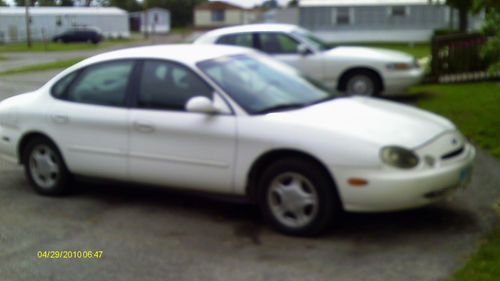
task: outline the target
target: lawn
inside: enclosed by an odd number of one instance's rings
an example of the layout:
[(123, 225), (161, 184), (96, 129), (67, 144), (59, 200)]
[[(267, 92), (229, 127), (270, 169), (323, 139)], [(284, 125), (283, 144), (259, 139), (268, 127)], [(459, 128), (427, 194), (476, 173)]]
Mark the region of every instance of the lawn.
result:
[(467, 83), (457, 84), (425, 85), (417, 86), (412, 88), (411, 92), (425, 94), (423, 98), (418, 101), (419, 106), (447, 117), (453, 121), (465, 135), (469, 138), (477, 145), (487, 150), (493, 155), (500, 158), (500, 116), (500, 82), (485, 82), (481, 83)]
[(72, 59), (64, 60), (53, 62), (41, 64), (31, 65), (7, 70), (7, 71), (0, 72), (0, 76), (5, 75), (23, 73), (37, 71), (42, 71), (46, 70), (57, 69), (66, 68), (74, 64), (75, 64), (84, 59), (85, 58), (74, 58)]
[(73, 43), (69, 44), (49, 42), (45, 44), (41, 42), (34, 42), (31, 48), (28, 48), (27, 43), (16, 43), (10, 44), (0, 45), (0, 53), (5, 52), (44, 52), (67, 51), (86, 50), (90, 50), (104, 48), (119, 44), (129, 43), (135, 41), (134, 39), (109, 39), (111, 40), (106, 40), (101, 43), (96, 45), (87, 43)]
[[(467, 137), (471, 139), (476, 145), (488, 150), (493, 155), (500, 159), (500, 82), (485, 82), (481, 83), (470, 83), (443, 85), (425, 85), (414, 87), (411, 92), (423, 94), (418, 103), (419, 106), (447, 117), (453, 121)], [(446, 281), (500, 281), (500, 229), (499, 227), (482, 240), (478, 251), (472, 255), (465, 266)], [(496, 210), (500, 213), (500, 204)]]
[(481, 241), (481, 247), (470, 259), (466, 266), (454, 274), (455, 275), (446, 281), (498, 281), (500, 278), (500, 227), (489, 235), (485, 239)]

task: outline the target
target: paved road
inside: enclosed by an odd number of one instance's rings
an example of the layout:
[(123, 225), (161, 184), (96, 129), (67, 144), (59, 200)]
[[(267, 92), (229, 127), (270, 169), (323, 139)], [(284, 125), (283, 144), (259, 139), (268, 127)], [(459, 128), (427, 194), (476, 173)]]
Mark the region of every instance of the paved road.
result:
[(0, 60), (0, 71), (4, 71), (15, 68), (27, 66), (35, 64), (40, 64), (76, 58), (83, 58), (92, 56), (103, 52), (136, 46), (162, 44), (169, 44), (183, 42), (190, 39), (188, 35), (184, 36), (179, 34), (173, 34), (165, 36), (157, 36), (151, 37), (147, 40), (139, 41), (134, 41), (126, 43), (113, 45), (106, 48), (99, 48), (88, 50), (69, 51), (61, 52), (32, 52), (34, 53), (26, 52), (3, 53), (1, 54), (7, 58), (6, 60)]
[[(430, 281), (441, 280), (463, 265), (467, 256), (474, 251), (481, 236), (494, 226), (495, 215), (491, 207), (500, 197), (500, 162), (479, 150), (471, 188), (459, 192), (453, 200), (412, 211), (384, 214), (346, 214), (336, 227), (322, 237), (311, 239), (291, 238), (275, 233), (262, 223), (261, 217), (253, 206), (237, 204), (161, 190), (132, 186), (79, 182), (77, 194), (63, 198), (42, 197), (34, 194), (25, 179), (21, 168), (0, 160), (0, 280), (232, 280), (277, 280), (408, 281)], [(104, 257), (99, 260), (45, 260), (36, 258), (37, 250), (104, 250)], [(36, 80), (44, 81), (53, 73), (38, 73), (34, 75), (19, 75), (0, 78), (0, 93), (36, 87)]]

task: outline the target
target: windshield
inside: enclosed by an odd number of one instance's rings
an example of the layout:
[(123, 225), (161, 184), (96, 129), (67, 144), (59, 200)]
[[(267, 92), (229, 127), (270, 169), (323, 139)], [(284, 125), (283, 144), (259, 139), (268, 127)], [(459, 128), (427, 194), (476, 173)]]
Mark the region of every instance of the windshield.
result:
[(299, 37), (304, 41), (313, 46), (319, 50), (324, 51), (322, 50), (327, 50), (331, 48), (328, 44), (321, 39), (319, 38), (309, 31), (303, 29), (299, 29), (292, 32), (294, 35)]
[(198, 63), (198, 67), (215, 82), (243, 108), (251, 114), (258, 114), (287, 109), (299, 108), (330, 99), (334, 98), (336, 95), (334, 91), (330, 91), (320, 83), (300, 75), (296, 70), (264, 56), (258, 55), (248, 55), (239, 55), (222, 57), (205, 61)]

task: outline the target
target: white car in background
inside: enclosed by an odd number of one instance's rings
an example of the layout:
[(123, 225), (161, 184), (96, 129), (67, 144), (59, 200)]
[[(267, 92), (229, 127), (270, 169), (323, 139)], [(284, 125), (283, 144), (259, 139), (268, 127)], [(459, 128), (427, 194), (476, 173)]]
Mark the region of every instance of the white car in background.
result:
[(318, 83), (300, 75), (297, 70), (250, 49), (224, 46), (172, 45), (127, 49), (102, 54), (85, 60), (65, 70), (36, 91), (12, 97), (0, 103), (0, 157), (24, 165), (27, 178), (37, 192), (46, 195), (59, 195), (70, 190), (72, 176), (76, 175), (241, 196), (258, 203), (267, 221), (277, 229), (287, 234), (306, 235), (318, 233), (336, 219), (339, 210), (358, 211), (390, 211), (422, 206), (443, 198), (468, 182), (475, 151), (450, 121), (429, 112), (391, 102), (364, 97), (340, 97)]
[(368, 96), (383, 95), (387, 96), (404, 94), (406, 88), (420, 82), (423, 76), (423, 71), (419, 66), (415, 58), (404, 53), (390, 50), (364, 47), (357, 47), (339, 46), (332, 48), (308, 31), (297, 26), (284, 24), (252, 24), (218, 29), (206, 33), (195, 39), (194, 44), (214, 44), (235, 45), (257, 49), (274, 57), (279, 60), (295, 67), (307, 75), (326, 84), (350, 95), (361, 95)]

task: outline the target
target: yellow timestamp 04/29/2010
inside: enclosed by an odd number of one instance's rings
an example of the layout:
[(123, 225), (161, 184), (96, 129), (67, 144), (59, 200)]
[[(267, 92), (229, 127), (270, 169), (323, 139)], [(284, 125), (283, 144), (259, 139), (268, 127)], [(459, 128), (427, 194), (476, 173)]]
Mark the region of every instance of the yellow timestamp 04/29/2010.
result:
[(37, 252), (37, 258), (42, 259), (101, 259), (103, 256), (103, 250), (42, 250)]

